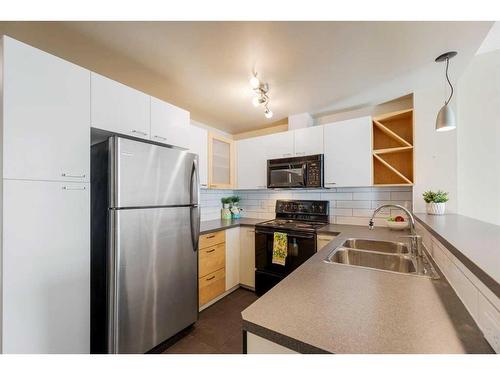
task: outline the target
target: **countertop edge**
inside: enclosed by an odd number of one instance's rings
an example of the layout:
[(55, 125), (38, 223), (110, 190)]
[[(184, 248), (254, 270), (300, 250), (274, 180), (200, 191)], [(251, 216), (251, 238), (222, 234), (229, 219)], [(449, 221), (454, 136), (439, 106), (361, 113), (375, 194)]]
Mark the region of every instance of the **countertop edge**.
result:
[(427, 223), (422, 219), (415, 215), (416, 220), (427, 230), (441, 242), (443, 246), (447, 248), (459, 261), (463, 263), (466, 268), (470, 271), (495, 295), (500, 298), (500, 284), (497, 282), (481, 268), (472, 261), (440, 234)]
[(290, 337), (248, 321), (243, 319), (243, 323), (242, 327), (243, 331), (249, 332), (280, 345), (297, 352), (301, 354), (334, 354), (330, 352)]

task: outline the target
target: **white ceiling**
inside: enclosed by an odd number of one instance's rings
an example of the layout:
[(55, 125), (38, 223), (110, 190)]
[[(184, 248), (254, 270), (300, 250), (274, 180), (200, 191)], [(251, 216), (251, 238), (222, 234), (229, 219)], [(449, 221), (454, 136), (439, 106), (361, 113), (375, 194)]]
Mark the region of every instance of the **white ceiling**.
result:
[[(291, 114), (305, 112), (318, 113), (346, 106), (391, 99), (390, 95), (404, 94), (415, 81), (414, 72), (435, 72), (438, 78), (443, 72), (433, 61), (436, 56), (448, 50), (459, 50), (454, 67), (464, 66), (475, 53), (491, 27), (492, 22), (65, 22), (64, 26), (104, 46), (109, 50), (133, 61), (139, 73), (141, 68), (154, 72), (159, 79), (139, 88), (189, 110), (193, 119), (232, 133), (237, 133), (266, 126)], [(254, 108), (251, 103), (252, 91), (248, 82), (254, 67), (262, 79), (270, 83), (270, 106), (275, 115), (271, 120), (264, 119), (262, 108)], [(127, 82), (127, 78), (118, 74), (110, 78)], [(406, 77), (413, 77), (411, 83), (405, 84)]]

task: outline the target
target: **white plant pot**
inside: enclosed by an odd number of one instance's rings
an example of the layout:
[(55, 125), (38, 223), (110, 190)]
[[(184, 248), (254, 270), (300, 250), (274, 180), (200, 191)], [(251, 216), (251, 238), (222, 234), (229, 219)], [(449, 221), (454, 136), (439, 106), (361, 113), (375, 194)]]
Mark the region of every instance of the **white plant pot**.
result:
[(433, 215), (444, 215), (445, 211), (445, 203), (436, 203), (430, 202), (432, 203), (427, 203), (427, 213)]

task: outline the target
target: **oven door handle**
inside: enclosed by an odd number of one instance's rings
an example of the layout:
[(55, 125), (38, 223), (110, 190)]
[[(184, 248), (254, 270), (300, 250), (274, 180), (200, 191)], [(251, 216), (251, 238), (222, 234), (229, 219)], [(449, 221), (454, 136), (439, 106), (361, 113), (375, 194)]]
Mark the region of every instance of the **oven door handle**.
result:
[[(287, 233), (287, 236), (293, 238), (313, 239), (314, 239), (314, 235), (313, 234), (309, 235), (303, 235), (293, 234)], [(274, 232), (263, 231), (259, 230), (255, 230), (255, 233), (258, 234), (267, 234), (274, 235)]]

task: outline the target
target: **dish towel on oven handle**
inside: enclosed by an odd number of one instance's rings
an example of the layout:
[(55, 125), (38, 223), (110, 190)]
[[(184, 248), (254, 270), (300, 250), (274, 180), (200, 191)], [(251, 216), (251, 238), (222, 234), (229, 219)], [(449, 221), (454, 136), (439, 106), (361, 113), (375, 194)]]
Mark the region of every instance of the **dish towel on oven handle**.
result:
[(280, 232), (274, 232), (273, 246), (273, 250), (272, 263), (284, 266), (286, 261), (288, 247), (287, 234)]

